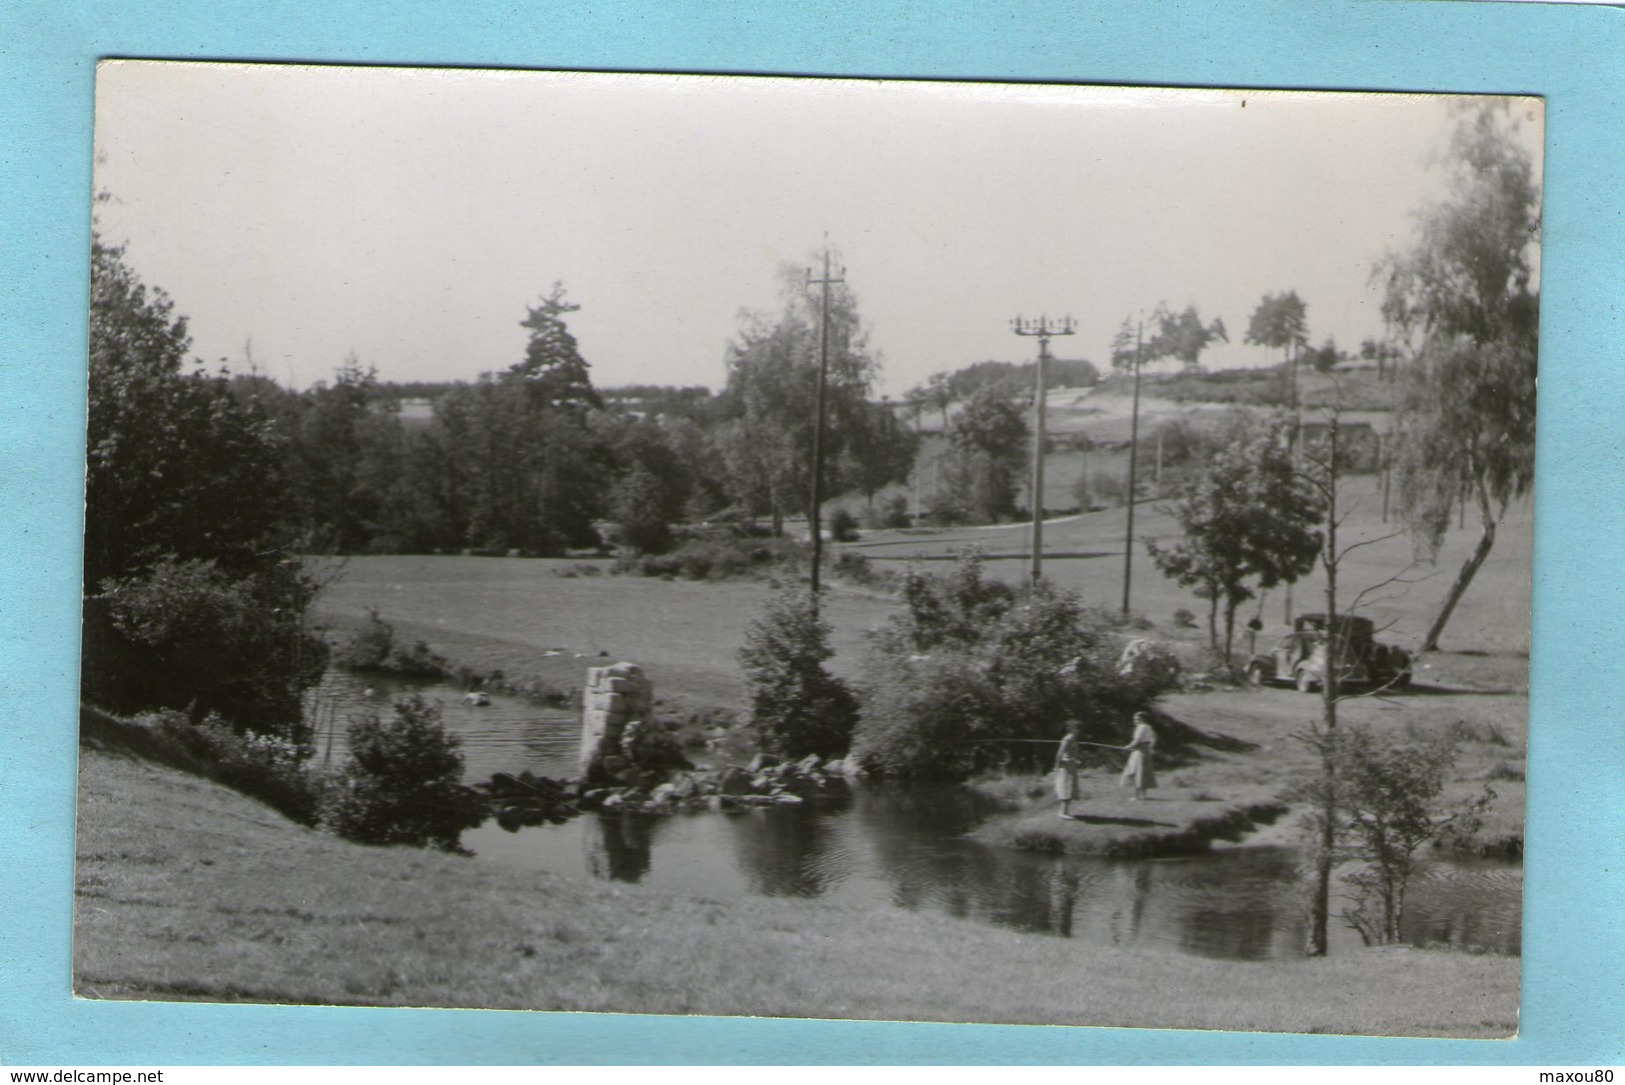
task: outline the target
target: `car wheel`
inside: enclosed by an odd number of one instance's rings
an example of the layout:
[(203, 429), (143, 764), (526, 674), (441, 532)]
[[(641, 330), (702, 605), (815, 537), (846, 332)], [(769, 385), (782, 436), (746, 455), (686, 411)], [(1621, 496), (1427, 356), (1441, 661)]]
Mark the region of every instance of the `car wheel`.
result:
[(1310, 693), (1316, 690), (1318, 683), (1315, 682), (1312, 676), (1306, 668), (1300, 668), (1296, 674), (1296, 687), (1299, 692)]
[(1262, 687), (1265, 683), (1265, 673), (1262, 664), (1254, 662), (1247, 667), (1246, 674), (1246, 678), (1249, 685), (1255, 687)]

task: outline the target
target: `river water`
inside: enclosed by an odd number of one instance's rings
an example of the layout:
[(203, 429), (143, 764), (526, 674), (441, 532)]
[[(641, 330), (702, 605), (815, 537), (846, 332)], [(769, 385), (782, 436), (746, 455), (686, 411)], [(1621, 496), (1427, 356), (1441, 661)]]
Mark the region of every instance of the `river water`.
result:
[[(463, 835), (462, 843), (484, 861), (578, 877), (637, 883), (718, 901), (752, 895), (819, 899), (854, 907), (898, 907), (1103, 944), (1163, 947), (1206, 957), (1274, 960), (1301, 955), (1306, 936), (1296, 849), (1281, 847), (1223, 847), (1198, 858), (1132, 861), (1032, 855), (979, 845), (963, 835), (995, 810), (984, 800), (957, 788), (860, 782), (844, 798), (723, 814), (588, 815), (560, 824), (505, 831), (492, 821)], [(574, 775), (580, 728), (578, 714), (493, 693), (490, 706), (465, 706), (460, 689), (442, 684), (386, 683), (331, 671), (313, 697), (319, 763), (332, 736), (332, 760), (343, 758), (343, 720), (363, 710), (387, 711), (391, 698), (413, 689), (441, 704), (444, 726), (462, 739), (469, 782), (523, 769), (554, 778)], [(1407, 941), (1514, 954), (1520, 951), (1522, 868), (1516, 861), (1437, 859), (1424, 862), (1409, 887), (1404, 935)], [(1332, 932), (1333, 950), (1361, 944), (1353, 931), (1339, 926)]]

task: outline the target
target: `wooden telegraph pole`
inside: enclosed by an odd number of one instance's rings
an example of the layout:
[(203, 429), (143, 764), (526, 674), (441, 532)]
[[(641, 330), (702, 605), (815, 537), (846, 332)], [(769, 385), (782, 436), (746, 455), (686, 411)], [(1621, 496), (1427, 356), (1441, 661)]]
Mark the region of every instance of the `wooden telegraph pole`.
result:
[(812, 270), (808, 272), (808, 284), (821, 286), (821, 310), (818, 371), (813, 438), (809, 522), (812, 551), (810, 580), (812, 604), (815, 614), (818, 607), (822, 546), (821, 519), (823, 458), (823, 435), (825, 427), (825, 408), (828, 356), (830, 285), (844, 283), (844, 278), (832, 277), (830, 252), (826, 238), (822, 277), (814, 279)]
[(1143, 359), (1143, 320), (1137, 322), (1134, 362), (1134, 376), (1131, 425), (1130, 457), (1127, 484), (1127, 512), (1125, 534), (1125, 554), (1122, 611), (1124, 618), (1128, 617), (1130, 610), (1131, 578), (1133, 547), (1133, 530), (1136, 490), (1138, 435), (1138, 417)]
[(1012, 330), (1019, 336), (1033, 336), (1038, 338), (1039, 350), (1036, 368), (1032, 429), (1033, 435), (1031, 482), (1031, 578), (1035, 584), (1041, 579), (1046, 395), (1046, 365), (1049, 359), (1048, 348), (1051, 336), (1066, 336), (1075, 334), (1075, 323), (1070, 316), (1051, 323), (1045, 315), (1031, 321), (1018, 315), (1011, 322)]

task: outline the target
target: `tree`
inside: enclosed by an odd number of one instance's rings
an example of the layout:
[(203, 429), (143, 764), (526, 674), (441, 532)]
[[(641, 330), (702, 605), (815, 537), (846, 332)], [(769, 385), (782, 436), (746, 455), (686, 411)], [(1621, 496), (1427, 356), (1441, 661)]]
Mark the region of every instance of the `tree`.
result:
[(126, 261), (124, 250), (92, 235), (90, 296), (83, 691), (86, 699), (118, 711), (190, 707), (195, 720), (215, 710), (236, 726), (302, 740), (301, 695), (321, 675), (326, 647), (305, 628), (305, 615), (316, 588), (284, 547), (289, 493), (281, 467), (284, 448), (254, 398), (238, 399), (227, 377), (182, 371), (190, 345), (186, 325), (162, 290), (149, 290)]
[(580, 309), (579, 304), (565, 301), (565, 288), (561, 282), (555, 282), (549, 294), (536, 306), (527, 309), (527, 318), (520, 324), (531, 331), (524, 360), (510, 368), (524, 382), (531, 402), (539, 406), (558, 408), (602, 408), (602, 403), (590, 380), (588, 363), (581, 357), (575, 337), (568, 330), (564, 316)]
[(279, 528), (288, 490), (280, 469), (281, 443), (261, 411), (236, 399), (227, 378), (182, 372), (190, 345), (185, 318), (174, 314), (173, 303), (161, 289), (149, 290), (126, 261), (123, 247), (108, 245), (93, 233), (90, 285), (85, 580), (92, 590), (105, 577), (135, 574), (165, 556), (221, 560), (234, 570), (258, 564), (254, 554)]
[[(780, 269), (783, 305), (777, 316), (747, 313), (742, 330), (728, 348), (728, 381), (723, 393), (731, 424), (718, 435), (729, 470), (729, 487), (735, 499), (750, 510), (769, 512), (776, 533), (788, 511), (810, 514), (812, 449), (820, 352), (821, 298), (800, 265), (786, 265)], [(878, 363), (867, 346), (867, 334), (858, 312), (856, 296), (844, 281), (830, 288), (826, 421), (823, 444), (824, 494), (838, 493), (853, 481), (842, 473), (843, 456), (871, 420), (868, 394)]]
[(1332, 336), (1328, 336), (1319, 348), (1307, 348), (1302, 357), (1317, 373), (1330, 373), (1343, 358)]
[(635, 463), (627, 474), (616, 483), (611, 498), (611, 512), (618, 526), (620, 544), (634, 554), (662, 554), (671, 549), (673, 538), (670, 523), (662, 508), (663, 487), (656, 475), (641, 463)]
[(830, 625), (820, 619), (810, 591), (798, 585), (785, 585), (771, 597), (763, 614), (748, 626), (739, 656), (747, 688), (748, 724), (766, 751), (796, 760), (812, 753), (824, 757), (840, 756), (846, 750), (857, 716), (857, 700), (844, 682), (829, 673), (823, 664), (835, 654), (829, 646)]
[(1511, 501), (1527, 494), (1532, 486), (1538, 336), (1540, 189), (1530, 154), (1519, 141), (1519, 124), (1506, 104), (1477, 104), (1460, 113), (1445, 161), (1452, 194), (1424, 210), (1418, 242), (1409, 252), (1388, 257), (1374, 272), (1387, 280), (1384, 313), (1415, 346), (1398, 421), (1395, 461), (1399, 509), (1423, 555), (1436, 558), (1457, 503), (1473, 503), (1479, 514), (1481, 538), (1457, 575), (1421, 647), (1436, 651), (1442, 630), (1494, 546), (1497, 525)]
[(349, 728), (349, 756), (324, 803), (323, 822), (335, 832), (358, 842), (377, 845), (431, 845), (446, 851), (457, 851), (462, 831), (479, 826), (486, 812), (476, 792), (460, 783), (464, 765), (458, 737), (447, 733), (440, 721), (439, 710), (416, 695), (396, 703), (392, 717), (386, 720), (373, 713), (358, 718)]
[(996, 522), (1014, 515), (1030, 430), (1018, 409), (995, 388), (983, 388), (972, 396), (952, 422), (948, 435), (953, 456), (948, 466), (949, 484), (967, 518), (975, 522)]
[(1176, 358), (1187, 371), (1199, 369), (1200, 354), (1214, 341), (1228, 342), (1226, 329), (1221, 319), (1215, 318), (1210, 324), (1204, 324), (1195, 305), (1190, 305), (1177, 315), (1160, 303), (1152, 317), (1154, 333), (1147, 346), (1146, 359)]
[(335, 372), (332, 384), (321, 382), (299, 397), (290, 432), (290, 469), (304, 520), (304, 535), (313, 549), (352, 553), (364, 551), (383, 540), (385, 549), (400, 547), (408, 530), (401, 494), (405, 491), (404, 444), (396, 402), (384, 396), (373, 367), (365, 367), (351, 354)]
[(1414, 871), (1416, 851), (1463, 821), (1476, 824), (1476, 802), (1450, 811), (1440, 801), (1446, 774), (1456, 758), (1455, 744), (1448, 738), (1395, 745), (1387, 736), (1379, 737), (1368, 728), (1357, 726), (1343, 729), (1331, 749), (1339, 781), (1336, 810), (1340, 823), (1339, 861), (1360, 865), (1343, 880), (1355, 890), (1354, 906), (1343, 915), (1368, 944), (1391, 944), (1400, 942), (1407, 886)]
[(874, 494), (889, 484), (907, 482), (912, 472), (920, 445), (919, 436), (899, 419), (892, 403), (884, 401), (866, 405), (850, 434), (850, 442), (842, 458), (840, 475), (851, 479), (872, 511)]
[(1110, 359), (1112, 367), (1120, 371), (1133, 372), (1142, 367), (1145, 359), (1145, 349), (1143, 339), (1143, 326), (1132, 316), (1127, 316), (1123, 320), (1113, 338), (1111, 345)]
[(931, 375), (925, 384), (916, 388), (910, 395), (912, 400), (939, 412), (942, 420), (942, 431), (946, 432), (949, 426), (949, 410), (957, 400), (956, 394), (949, 373), (938, 372)]
[(1284, 361), (1288, 366), (1290, 386), (1289, 403), (1295, 408), (1298, 402), (1296, 362), (1296, 352), (1307, 342), (1306, 305), (1294, 291), (1265, 295), (1251, 316), (1244, 341), (1250, 344), (1282, 348)]
[(1171, 510), (1184, 536), (1166, 547), (1153, 538), (1144, 542), (1159, 571), (1209, 602), (1210, 645), (1218, 649), (1215, 616), (1222, 605), (1225, 631), (1223, 653), (1227, 664), (1231, 663), (1236, 608), (1259, 591), (1295, 581), (1313, 567), (1323, 539), (1314, 528), (1323, 518), (1323, 505), (1295, 470), (1290, 449), (1293, 430), (1290, 419), (1276, 419), (1263, 423), (1244, 417), (1235, 422), (1224, 443), (1208, 460), (1205, 470), (1189, 480)]
[[(1348, 635), (1347, 627), (1339, 621), (1339, 578), (1343, 561), (1352, 550), (1392, 538), (1393, 534), (1357, 541), (1342, 548), (1337, 535), (1346, 515), (1339, 512), (1339, 483), (1344, 469), (1340, 452), (1341, 389), (1334, 384), (1334, 399), (1321, 437), (1303, 442), (1300, 454), (1302, 465), (1300, 475), (1316, 492), (1325, 509), (1325, 529), (1319, 558), (1325, 575), (1324, 613), (1328, 616), (1325, 651), (1327, 663), (1321, 682), (1322, 715), (1319, 729), (1309, 736), (1321, 756), (1320, 777), (1311, 788), (1316, 805), (1313, 819), (1317, 836), (1312, 851), (1313, 877), (1310, 901), (1311, 921), (1308, 952), (1313, 957), (1327, 954), (1332, 872), (1338, 856), (1339, 763), (1336, 756), (1338, 736), (1338, 706), (1342, 698), (1339, 668), (1336, 664), (1346, 650), (1341, 640)], [(1368, 588), (1357, 595), (1348, 610), (1357, 610), (1360, 600), (1374, 588)], [(1383, 583), (1399, 582), (1404, 574), (1397, 574)]]
[(485, 373), (475, 384), (459, 386), (435, 399), (430, 429), (416, 442), (412, 462), (419, 473), (415, 496), (439, 545), (557, 555), (571, 548), (599, 545), (594, 523), (605, 514), (614, 455), (605, 448), (606, 434), (597, 421), (599, 400), (563, 316), (577, 308), (563, 300), (563, 288), (557, 284), (523, 324), (533, 330), (525, 359), (499, 374)]

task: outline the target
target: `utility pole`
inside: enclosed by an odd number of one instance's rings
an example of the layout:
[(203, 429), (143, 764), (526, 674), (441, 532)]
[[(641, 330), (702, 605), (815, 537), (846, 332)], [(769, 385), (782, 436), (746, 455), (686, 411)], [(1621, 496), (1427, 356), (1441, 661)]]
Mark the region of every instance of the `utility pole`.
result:
[(1127, 484), (1127, 516), (1125, 534), (1125, 554), (1122, 611), (1124, 618), (1129, 617), (1133, 542), (1133, 529), (1136, 489), (1138, 416), (1143, 358), (1143, 319), (1136, 324), (1136, 340), (1134, 360), (1134, 376), (1131, 424), (1130, 457)]
[(1019, 336), (1033, 336), (1038, 338), (1039, 350), (1036, 368), (1032, 429), (1033, 435), (1031, 498), (1032, 525), (1031, 530), (1031, 577), (1035, 585), (1041, 578), (1044, 472), (1045, 420), (1047, 395), (1046, 382), (1046, 364), (1049, 360), (1048, 347), (1051, 336), (1067, 336), (1075, 334), (1075, 323), (1070, 316), (1051, 323), (1045, 315), (1031, 321), (1018, 315), (1011, 322), (1012, 330)]
[(813, 271), (808, 271), (808, 284), (821, 286), (821, 307), (819, 361), (813, 439), (809, 522), (812, 550), (810, 583), (813, 611), (817, 613), (820, 587), (820, 573), (822, 549), (821, 515), (823, 454), (823, 434), (825, 427), (825, 408), (828, 354), (830, 285), (844, 283), (844, 278), (832, 277), (830, 250), (826, 236), (822, 278), (812, 279)]
[[(1294, 415), (1294, 426), (1292, 440), (1292, 457), (1294, 470), (1298, 470), (1301, 462), (1303, 422), (1298, 389), (1298, 351), (1300, 344), (1298, 337), (1294, 335), (1290, 344), (1291, 404)], [(1285, 582), (1283, 623), (1290, 628), (1293, 624), (1293, 581)]]
[[(923, 464), (917, 453), (913, 466), (912, 475), (912, 501), (909, 520), (909, 527), (917, 526), (920, 518), (920, 488), (923, 471)], [(922, 401), (917, 398), (910, 401), (913, 411), (913, 420), (915, 425), (916, 449), (923, 448), (923, 441), (921, 419)]]

